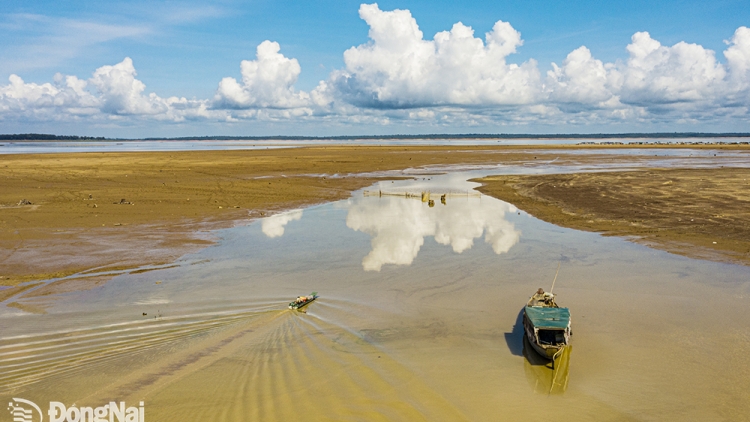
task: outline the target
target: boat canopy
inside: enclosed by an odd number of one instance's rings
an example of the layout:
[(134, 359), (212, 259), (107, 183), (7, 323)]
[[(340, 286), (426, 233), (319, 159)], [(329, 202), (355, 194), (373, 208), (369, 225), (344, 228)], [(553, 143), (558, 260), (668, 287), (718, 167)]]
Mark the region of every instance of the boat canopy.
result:
[(564, 329), (568, 327), (570, 320), (570, 312), (568, 308), (538, 307), (526, 306), (525, 311), (527, 316), (535, 328), (544, 329)]

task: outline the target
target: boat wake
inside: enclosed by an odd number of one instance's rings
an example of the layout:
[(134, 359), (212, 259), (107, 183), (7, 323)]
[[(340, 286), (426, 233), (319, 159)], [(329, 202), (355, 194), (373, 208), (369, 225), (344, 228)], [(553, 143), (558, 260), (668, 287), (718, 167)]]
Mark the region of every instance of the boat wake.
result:
[[(312, 419), (333, 420), (467, 420), (464, 415), (414, 371), (399, 362), (362, 332), (329, 319), (318, 317), (316, 312), (305, 313), (286, 309), (195, 315), (116, 324), (80, 330), (0, 339), (0, 384), (7, 393), (24, 394), (40, 401), (52, 400), (83, 405), (94, 405), (112, 400), (131, 402), (145, 401), (149, 419), (164, 421), (205, 420), (219, 421), (240, 420), (287, 420), (303, 414)], [(340, 305), (317, 303), (312, 308), (335, 314), (341, 311)]]

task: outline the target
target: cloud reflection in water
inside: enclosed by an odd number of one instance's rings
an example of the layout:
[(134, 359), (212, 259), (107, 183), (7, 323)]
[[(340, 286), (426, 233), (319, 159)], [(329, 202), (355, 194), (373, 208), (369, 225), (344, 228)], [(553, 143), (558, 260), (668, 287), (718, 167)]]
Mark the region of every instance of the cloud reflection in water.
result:
[(398, 197), (360, 197), (349, 200), (346, 223), (349, 228), (372, 235), (372, 251), (362, 259), (363, 268), (367, 271), (379, 271), (384, 264), (410, 265), (418, 254), (426, 236), (432, 236), (439, 244), (451, 246), (454, 252), (460, 253), (472, 247), (475, 239), (484, 235), (485, 242), (491, 245), (496, 254), (503, 254), (519, 241), (521, 232), (505, 219), (506, 212), (516, 212), (516, 208), (510, 204), (487, 197), (449, 198), (446, 205), (438, 204), (433, 208), (417, 199)]
[(279, 237), (283, 235), (287, 224), (292, 221), (297, 221), (301, 219), (303, 214), (303, 210), (299, 209), (274, 215), (270, 217), (263, 219), (261, 225), (262, 232), (268, 237), (271, 238)]

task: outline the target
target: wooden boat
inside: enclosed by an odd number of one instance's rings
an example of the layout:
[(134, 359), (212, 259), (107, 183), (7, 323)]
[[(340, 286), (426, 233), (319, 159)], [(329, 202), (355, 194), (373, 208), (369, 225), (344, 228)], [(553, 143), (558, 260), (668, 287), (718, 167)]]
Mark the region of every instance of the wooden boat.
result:
[(569, 343), (572, 333), (571, 329), (570, 312), (568, 308), (560, 308), (555, 301), (555, 295), (540, 288), (529, 300), (524, 310), (523, 324), (526, 336), (533, 349), (543, 357), (554, 360)]
[(308, 296), (299, 296), (293, 301), (289, 303), (289, 309), (295, 309), (299, 310), (308, 305), (318, 298), (317, 292), (313, 292)]

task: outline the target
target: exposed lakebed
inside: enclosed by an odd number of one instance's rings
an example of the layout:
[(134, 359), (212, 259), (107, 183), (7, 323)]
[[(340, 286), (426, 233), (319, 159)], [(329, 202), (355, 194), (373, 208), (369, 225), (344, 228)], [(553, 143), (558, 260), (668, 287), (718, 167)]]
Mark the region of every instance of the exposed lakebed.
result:
[[(343, 201), (279, 214), (242, 226), (215, 232), (217, 244), (162, 268), (121, 275), (92, 289), (24, 298), (20, 304), (47, 312), (35, 314), (10, 307), (0, 308), (0, 381), (5, 395), (46, 403), (51, 400), (94, 406), (113, 400), (144, 401), (149, 420), (283, 420), (301, 415), (310, 420), (522, 420), (541, 407), (561, 419), (734, 420), (749, 417), (744, 405), (750, 385), (750, 321), (748, 267), (691, 259), (648, 248), (622, 239), (556, 227), (517, 210), (512, 204), (476, 194), (469, 179), (498, 171), (494, 169), (417, 175), (414, 180), (384, 181)], [(559, 261), (562, 265), (555, 287), (559, 304), (571, 308), (574, 335), (567, 386), (563, 394), (543, 395), (546, 373), (524, 356), (519, 312), (535, 288), (550, 286)], [(316, 290), (321, 297), (302, 313), (285, 308), (290, 299)], [(398, 194), (430, 192), (435, 205)], [(510, 171), (547, 171), (541, 166)]]

